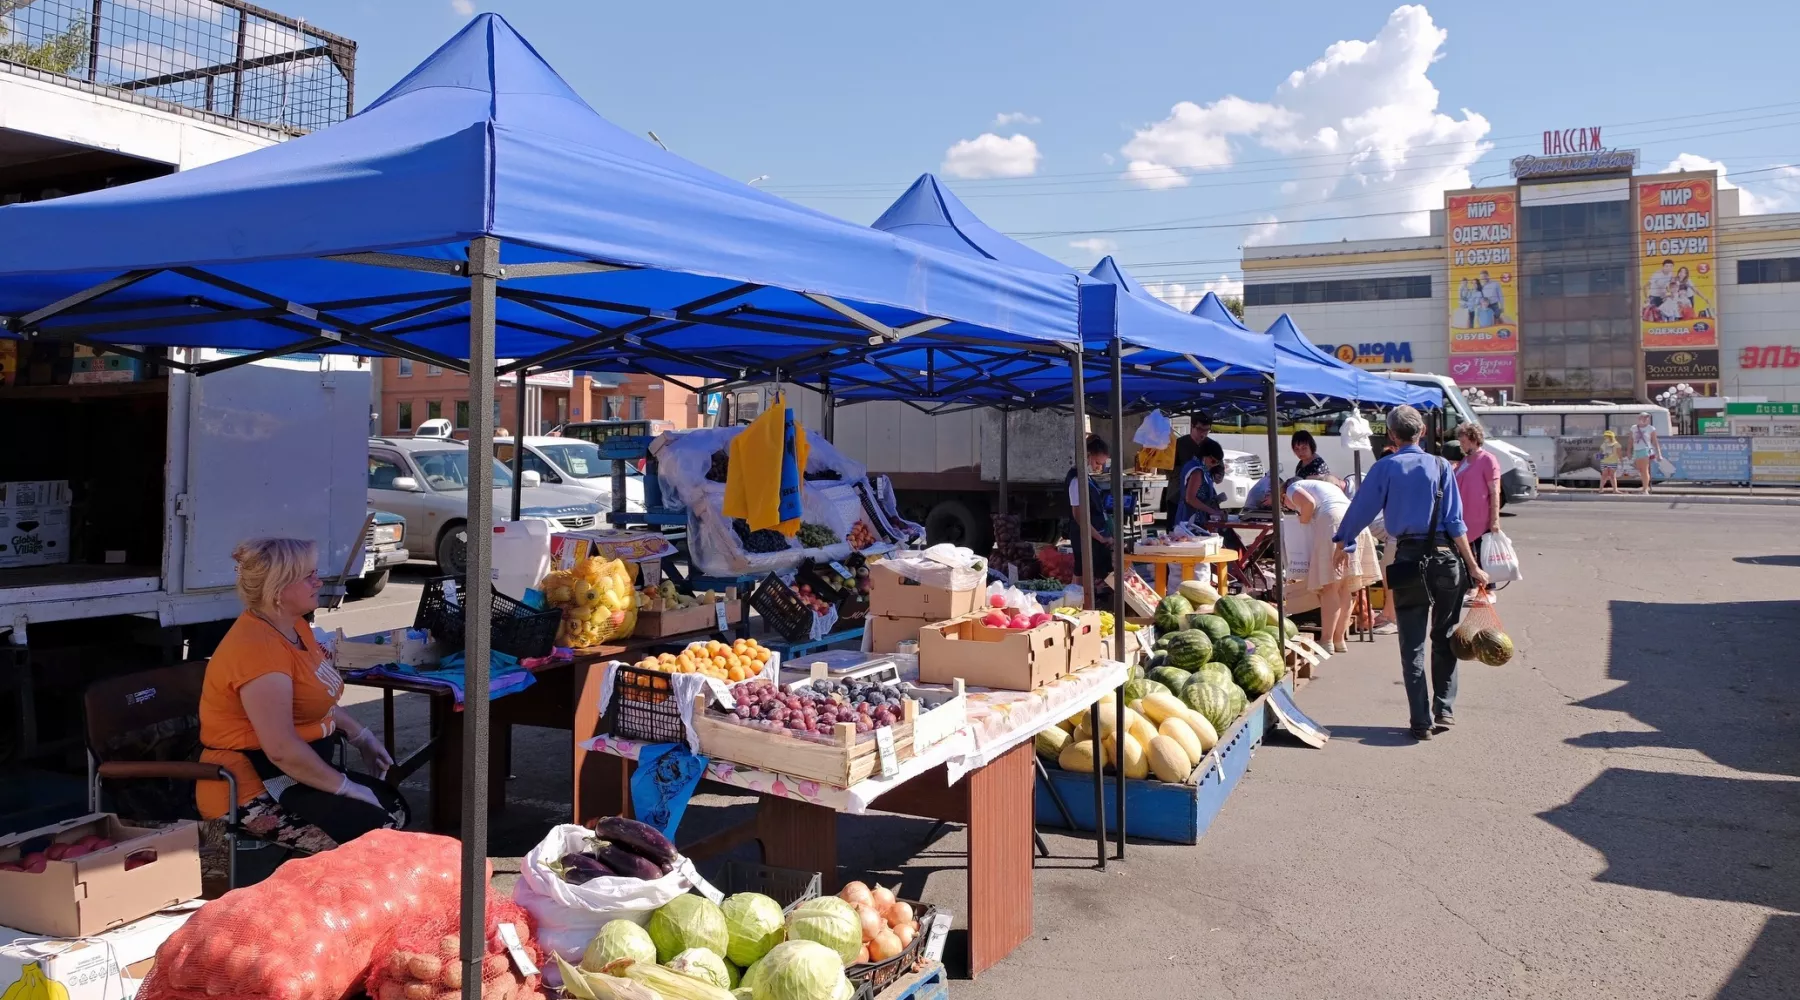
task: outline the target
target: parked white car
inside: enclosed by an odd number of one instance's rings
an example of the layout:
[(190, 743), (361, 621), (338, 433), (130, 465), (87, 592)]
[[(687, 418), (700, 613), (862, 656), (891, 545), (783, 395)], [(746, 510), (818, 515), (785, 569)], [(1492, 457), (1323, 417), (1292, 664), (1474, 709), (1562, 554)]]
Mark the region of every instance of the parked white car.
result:
[[(556, 485), (571, 492), (580, 494), (609, 512), (613, 510), (613, 476), (615, 461), (601, 456), (598, 446), (591, 442), (572, 437), (526, 436), (524, 442), (523, 471), (537, 473), (543, 483)], [(626, 511), (641, 511), (645, 509), (644, 480), (642, 472), (628, 461), (625, 465), (626, 477)], [(510, 469), (512, 465), (514, 438), (504, 437), (494, 440), (494, 456)]]

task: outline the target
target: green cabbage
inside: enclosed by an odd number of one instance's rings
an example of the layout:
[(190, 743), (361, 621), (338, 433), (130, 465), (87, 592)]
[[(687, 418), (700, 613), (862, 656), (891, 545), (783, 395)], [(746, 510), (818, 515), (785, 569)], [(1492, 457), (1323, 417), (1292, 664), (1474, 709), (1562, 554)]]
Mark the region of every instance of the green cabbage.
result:
[(776, 946), (745, 974), (744, 985), (751, 990), (753, 1000), (837, 1000), (851, 995), (841, 962), (834, 950), (809, 940), (790, 940)]
[(784, 939), (784, 916), (780, 905), (773, 898), (757, 893), (738, 893), (727, 898), (722, 905), (730, 940), (724, 956), (736, 965), (747, 966), (755, 962)]
[(615, 919), (605, 924), (587, 946), (581, 958), (580, 967), (589, 972), (602, 972), (610, 962), (622, 958), (653, 963), (656, 959), (656, 946), (644, 928), (629, 920)]
[(724, 960), (715, 953), (703, 948), (690, 948), (673, 957), (666, 965), (669, 969), (724, 989), (731, 989), (731, 976)]
[(809, 900), (797, 907), (787, 918), (786, 935), (789, 941), (798, 940), (812, 941), (831, 949), (838, 954), (843, 964), (852, 962), (862, 947), (861, 922), (855, 910), (845, 901), (836, 897), (827, 896)]
[(648, 922), (648, 933), (655, 945), (657, 962), (666, 962), (682, 952), (692, 948), (702, 948), (721, 955), (726, 951), (729, 939), (725, 917), (719, 906), (699, 895), (687, 894), (675, 898), (653, 913)]

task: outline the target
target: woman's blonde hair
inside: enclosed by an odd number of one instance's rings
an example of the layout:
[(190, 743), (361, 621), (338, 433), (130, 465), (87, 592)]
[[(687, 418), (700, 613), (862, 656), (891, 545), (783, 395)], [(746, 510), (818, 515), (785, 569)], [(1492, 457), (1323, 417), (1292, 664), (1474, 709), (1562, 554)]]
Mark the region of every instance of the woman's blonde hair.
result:
[(236, 591), (247, 609), (268, 614), (275, 613), (278, 596), (286, 587), (309, 576), (317, 567), (317, 545), (309, 540), (286, 538), (259, 538), (241, 542), (231, 555), (237, 567)]

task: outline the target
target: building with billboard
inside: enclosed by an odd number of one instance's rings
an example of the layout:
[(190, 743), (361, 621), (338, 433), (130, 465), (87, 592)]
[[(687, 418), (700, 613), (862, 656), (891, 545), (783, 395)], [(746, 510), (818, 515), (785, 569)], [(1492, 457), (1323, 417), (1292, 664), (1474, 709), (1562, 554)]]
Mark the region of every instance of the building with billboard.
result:
[(1740, 215), (1737, 189), (1721, 187), (1716, 171), (1638, 174), (1636, 151), (1606, 149), (1597, 128), (1545, 133), (1545, 154), (1513, 160), (1514, 184), (1446, 192), (1427, 235), (1332, 243), (1246, 247), (1243, 256), (1245, 322), (1260, 330), (1286, 312), (1313, 341), (1362, 368), (1438, 372), (1500, 398), (1522, 402), (1647, 401), (1669, 386), (1685, 381), (1706, 397), (1730, 396), (1800, 403), (1800, 213)]

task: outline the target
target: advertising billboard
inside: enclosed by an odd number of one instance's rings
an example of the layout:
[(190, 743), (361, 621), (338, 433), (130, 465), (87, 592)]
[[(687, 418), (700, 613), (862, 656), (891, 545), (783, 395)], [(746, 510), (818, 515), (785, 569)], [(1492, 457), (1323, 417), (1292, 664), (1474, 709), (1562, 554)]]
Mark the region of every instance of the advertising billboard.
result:
[(1639, 181), (1637, 185), (1640, 259), (1638, 291), (1642, 348), (1648, 352), (1676, 348), (1716, 348), (1718, 344), (1717, 282), (1714, 235), (1715, 180), (1711, 176)]
[(1448, 374), (1459, 386), (1510, 387), (1517, 385), (1517, 354), (1473, 355), (1454, 356), (1449, 360)]
[(1449, 347), (1450, 354), (1509, 354), (1518, 352), (1517, 215), (1517, 192), (1513, 189), (1446, 194), (1449, 265), (1448, 305)]

